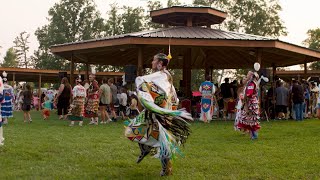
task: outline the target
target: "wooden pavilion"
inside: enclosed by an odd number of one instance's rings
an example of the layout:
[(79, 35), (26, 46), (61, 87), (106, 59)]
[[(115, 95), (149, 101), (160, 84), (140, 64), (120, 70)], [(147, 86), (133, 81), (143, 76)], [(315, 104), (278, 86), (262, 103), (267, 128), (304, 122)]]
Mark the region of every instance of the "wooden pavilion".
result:
[[(163, 24), (165, 28), (126, 34), (77, 42), (73, 42), (51, 46), (51, 52), (61, 57), (71, 61), (71, 73), (74, 69), (74, 63), (99, 64), (121, 66), (132, 65), (136, 65), (138, 70), (137, 74), (141, 76), (143, 68), (150, 67), (153, 56), (157, 53), (161, 52), (168, 53), (168, 45), (171, 44), (171, 51), (173, 58), (170, 62), (169, 68), (174, 69), (183, 69), (183, 89), (186, 95), (191, 95), (191, 69), (206, 69), (206, 76), (214, 69), (228, 69), (251, 68), (255, 62), (259, 62), (262, 67), (273, 67), (273, 73), (277, 67), (281, 67), (299, 64), (304, 64), (306, 74), (306, 63), (320, 60), (320, 52), (285, 42), (272, 38), (226, 31), (218, 29), (211, 29), (211, 25), (223, 23), (228, 14), (222, 11), (209, 7), (195, 7), (175, 6), (150, 12), (151, 16), (153, 22)], [(70, 74), (71, 80), (74, 74)]]

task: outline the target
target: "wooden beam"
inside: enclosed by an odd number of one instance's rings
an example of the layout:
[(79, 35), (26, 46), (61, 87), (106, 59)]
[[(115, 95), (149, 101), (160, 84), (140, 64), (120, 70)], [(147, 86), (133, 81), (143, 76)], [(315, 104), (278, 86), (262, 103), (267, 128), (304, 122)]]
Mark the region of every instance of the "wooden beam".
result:
[(42, 78), (41, 80), (42, 76), (40, 73), (39, 75), (38, 87), (39, 91), (38, 89), (38, 94), (39, 100), (37, 101), (39, 101), (38, 105), (39, 103), (38, 110), (40, 110), (41, 104), (41, 88)]
[(143, 68), (143, 56), (142, 51), (143, 53), (143, 48), (140, 46), (138, 49), (138, 56), (137, 71), (137, 76), (142, 76)]
[(184, 86), (184, 93), (186, 97), (191, 97), (191, 69), (192, 53), (192, 49), (190, 48), (188, 48), (184, 55), (183, 73), (183, 78)]
[(193, 22), (192, 21), (193, 17), (191, 16), (190, 15), (187, 19), (187, 25), (188, 27), (192, 27), (193, 26)]
[(276, 72), (276, 64), (274, 63), (272, 64), (272, 68), (273, 74), (272, 72), (273, 77), (272, 79), (274, 83), (275, 80)]
[(306, 55), (304, 62), (304, 78), (306, 81), (307, 77), (307, 57)]
[(89, 80), (89, 67), (90, 67), (89, 63), (86, 63), (85, 66), (85, 80)]
[(72, 87), (73, 87), (75, 83), (74, 80), (74, 60), (73, 53), (71, 57), (70, 68), (70, 83)]

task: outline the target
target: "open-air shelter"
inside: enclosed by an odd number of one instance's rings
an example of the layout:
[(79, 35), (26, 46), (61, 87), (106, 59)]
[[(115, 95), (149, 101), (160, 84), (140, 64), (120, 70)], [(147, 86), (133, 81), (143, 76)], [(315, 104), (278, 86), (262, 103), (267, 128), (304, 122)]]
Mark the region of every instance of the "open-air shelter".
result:
[[(126, 34), (77, 42), (73, 42), (51, 46), (51, 52), (61, 57), (71, 61), (71, 73), (74, 69), (74, 63), (78, 63), (93, 64), (100, 64), (117, 66), (136, 65), (138, 75), (142, 74), (144, 68), (149, 67), (155, 54), (161, 52), (168, 53), (168, 46), (171, 45), (171, 50), (172, 58), (169, 65), (170, 69), (183, 69), (183, 89), (186, 95), (191, 95), (191, 69), (206, 69), (206, 75), (210, 74), (212, 69), (231, 69), (252, 68), (255, 62), (259, 62), (263, 68), (272, 67), (274, 73), (277, 67), (281, 67), (299, 64), (304, 64), (306, 74), (306, 63), (320, 60), (320, 52), (296, 45), (281, 41), (277, 39), (247, 34), (226, 31), (218, 29), (211, 29), (212, 25), (223, 23), (228, 13), (209, 7), (194, 7), (174, 6), (174, 7), (151, 11), (150, 14), (153, 22), (163, 24), (164, 28)], [(70, 75), (72, 80), (73, 74)]]

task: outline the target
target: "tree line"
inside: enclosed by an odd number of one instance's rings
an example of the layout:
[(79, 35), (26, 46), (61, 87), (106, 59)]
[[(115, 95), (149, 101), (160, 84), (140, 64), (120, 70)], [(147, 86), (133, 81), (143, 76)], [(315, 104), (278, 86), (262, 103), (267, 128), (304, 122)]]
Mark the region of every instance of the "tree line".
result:
[[(102, 15), (98, 10), (94, 0), (61, 0), (48, 10), (48, 24), (38, 28), (34, 33), (39, 43), (38, 49), (34, 51), (32, 55), (28, 57), (29, 47), (29, 33), (25, 32), (20, 33), (14, 40), (15, 46), (8, 49), (4, 58), (2, 65), (4, 67), (20, 67), (42, 69), (68, 70), (70, 66), (68, 61), (55, 56), (48, 51), (52, 45), (98, 38), (159, 28), (164, 27), (160, 24), (152, 23), (149, 14), (150, 11), (182, 4), (177, 0), (168, 0), (165, 5), (162, 1), (149, 0), (146, 7), (140, 7), (120, 6), (115, 3), (111, 4), (106, 16)], [(228, 17), (224, 23), (217, 25), (213, 28), (271, 37), (277, 37), (288, 34), (283, 22), (279, 16), (279, 12), (282, 10), (278, 0), (194, 0), (192, 5), (199, 6), (208, 6), (223, 10), (228, 13)], [(319, 49), (320, 39), (320, 29), (308, 30), (309, 37), (304, 43), (311, 48)], [(119, 67), (105, 66), (97, 66), (97, 71), (119, 70)], [(83, 65), (77, 64), (76, 69), (84, 69)], [(320, 65), (316, 66), (311, 65), (312, 68), (316, 67), (320, 69)]]

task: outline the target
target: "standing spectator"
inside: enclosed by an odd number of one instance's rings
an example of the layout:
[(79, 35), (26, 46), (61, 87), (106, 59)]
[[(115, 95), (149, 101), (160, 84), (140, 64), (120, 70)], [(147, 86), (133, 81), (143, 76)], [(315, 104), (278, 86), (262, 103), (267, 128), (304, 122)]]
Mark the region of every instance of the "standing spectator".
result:
[[(46, 95), (45, 96), (45, 92), (42, 92), (41, 97), (41, 105), (44, 101), (44, 99)], [(41, 89), (38, 90), (41, 91)]]
[[(101, 124), (106, 124), (108, 122), (111, 122), (111, 120), (107, 111), (107, 109), (110, 109), (110, 105), (111, 99), (112, 96), (110, 86), (106, 83), (108, 82), (107, 78), (103, 78), (102, 83), (102, 85), (100, 87), (100, 101), (99, 106), (101, 114)], [(106, 120), (107, 117), (107, 122), (104, 120)]]
[(285, 86), (284, 88), (283, 82), (279, 82), (279, 87), (277, 87), (275, 91), (276, 99), (276, 110), (278, 119), (285, 118), (286, 118), (286, 116), (284, 117), (281, 116), (282, 113), (287, 114), (288, 100), (289, 92), (287, 88)]
[(120, 108), (120, 113), (122, 117), (122, 119), (125, 119), (126, 118), (125, 114), (126, 114), (127, 101), (128, 101), (126, 90), (125, 88), (121, 88), (120, 101), (120, 106), (119, 110)]
[(298, 84), (298, 81), (296, 80), (293, 81), (292, 92), (292, 100), (294, 105), (294, 109), (297, 122), (298, 121), (302, 121), (303, 119), (303, 111), (304, 95), (304, 91), (302, 86)]
[(57, 97), (57, 106), (59, 118), (60, 120), (68, 118), (67, 117), (68, 111), (69, 105), (70, 107), (71, 90), (71, 86), (69, 83), (67, 78), (65, 77), (63, 78), (62, 78), (58, 93), (56, 99)]
[(130, 110), (129, 117), (131, 119), (135, 118), (139, 113), (138, 106), (137, 108), (138, 100), (138, 99), (136, 95), (132, 92), (131, 96), (130, 94), (130, 100), (131, 98), (130, 103), (130, 107), (129, 105)]
[(99, 88), (98, 83), (95, 79), (95, 74), (93, 73), (89, 75), (89, 86), (87, 96), (88, 94), (87, 102), (85, 110), (85, 115), (87, 118), (91, 118), (91, 120), (90, 124), (93, 124), (98, 125), (98, 118), (99, 100)]
[(118, 92), (116, 85), (115, 87), (114, 82), (112, 78), (108, 79), (108, 84), (111, 90), (112, 97), (110, 105), (110, 110), (113, 117), (112, 118), (113, 121), (116, 121), (117, 116), (115, 112), (115, 105), (116, 107), (119, 103), (119, 101), (117, 97), (117, 90)]
[(31, 103), (33, 98), (33, 94), (32, 94), (30, 85), (28, 84), (26, 84), (25, 89), (23, 93), (23, 102), (22, 109), (24, 113), (24, 122), (27, 122), (28, 119), (29, 123), (33, 122), (32, 121), (30, 113), (31, 107)]
[(232, 87), (229, 82), (229, 78), (225, 78), (225, 83), (222, 83), (220, 88), (221, 90), (224, 106), (224, 111), (223, 118), (226, 120), (227, 111), (228, 107), (228, 103), (234, 96), (233, 90)]
[(3, 91), (4, 99), (1, 104), (1, 113), (3, 121), (3, 124), (7, 124), (8, 122), (8, 118), (13, 117), (13, 109), (12, 102), (14, 101), (14, 97), (13, 90), (12, 86), (8, 85), (7, 80), (7, 73), (4, 71), (2, 75), (3, 75)]
[(317, 101), (319, 94), (319, 89), (315, 82), (312, 82), (311, 85), (311, 97), (312, 101), (311, 106), (312, 117), (315, 117), (316, 113)]

